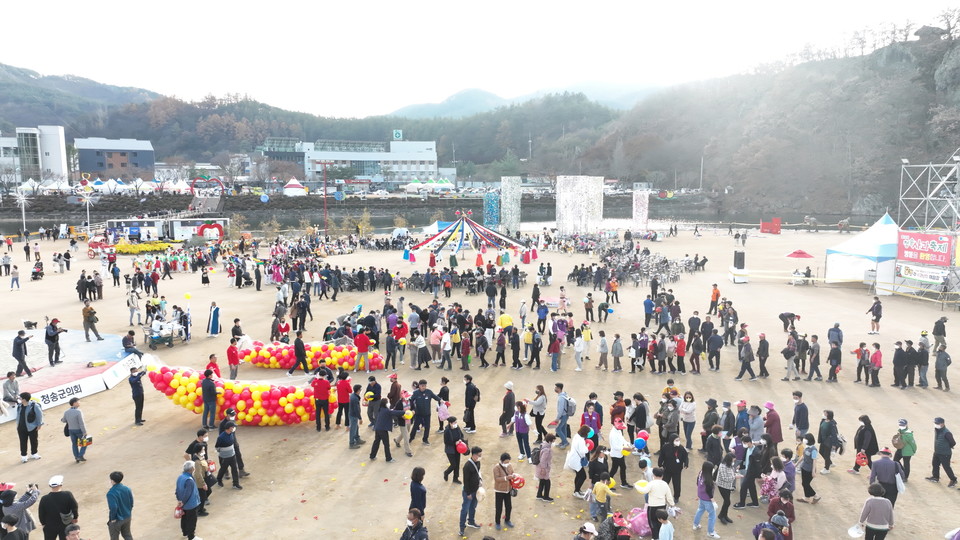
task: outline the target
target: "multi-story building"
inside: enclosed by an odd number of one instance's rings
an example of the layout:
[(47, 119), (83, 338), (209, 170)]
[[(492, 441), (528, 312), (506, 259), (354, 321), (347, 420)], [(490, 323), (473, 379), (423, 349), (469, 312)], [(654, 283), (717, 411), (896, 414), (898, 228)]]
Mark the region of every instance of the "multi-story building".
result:
[(4, 180), (13, 180), (19, 184), (31, 178), (38, 182), (45, 180), (59, 180), (66, 179), (69, 171), (63, 126), (39, 126), (35, 128), (17, 127), (14, 136), (0, 137), (0, 175), (4, 175)]
[(74, 145), (77, 151), (78, 167), (80, 174), (87, 173), (92, 177), (131, 179), (138, 177), (144, 178), (152, 177), (155, 166), (155, 154), (151, 143), (147, 141), (128, 139), (80, 138), (74, 140)]
[(273, 160), (293, 162), (303, 167), (305, 181), (311, 185), (323, 180), (324, 167), (351, 168), (355, 178), (346, 182), (346, 190), (351, 191), (370, 189), (394, 189), (415, 179), (423, 181), (440, 179), (435, 141), (393, 141), (387, 142), (320, 140), (313, 143), (307, 143), (291, 138), (269, 137), (265, 142), (263, 149), (264, 155)]

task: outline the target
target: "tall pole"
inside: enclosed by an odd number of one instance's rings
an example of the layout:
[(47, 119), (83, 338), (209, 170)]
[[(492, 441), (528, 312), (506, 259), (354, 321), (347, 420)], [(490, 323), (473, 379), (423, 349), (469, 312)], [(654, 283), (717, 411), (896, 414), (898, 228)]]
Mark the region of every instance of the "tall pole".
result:
[(327, 166), (326, 162), (322, 163), (323, 169), (323, 187), (324, 217), (324, 235), (326, 236), (328, 233), (328, 220), (327, 197), (328, 193), (327, 188)]
[(89, 239), (91, 231), (90, 212), (90, 205), (91, 201), (89, 195), (85, 200), (86, 211), (87, 219), (87, 233)]

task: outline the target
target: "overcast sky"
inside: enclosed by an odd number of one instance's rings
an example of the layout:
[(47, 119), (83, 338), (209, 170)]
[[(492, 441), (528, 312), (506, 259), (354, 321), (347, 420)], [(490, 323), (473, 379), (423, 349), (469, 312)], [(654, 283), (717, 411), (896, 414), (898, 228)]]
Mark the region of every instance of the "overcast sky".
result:
[(730, 2), (655, 2), (647, 0), (574, 2), (527, 0), (497, 1), (434, 1), (258, 2), (202, 0), (139, 3), (113, 0), (55, 2), (4, 2), (1, 62), (47, 74), (73, 74), (115, 85), (140, 87), (194, 101), (210, 94), (240, 93), (279, 107), (329, 116), (345, 117), (384, 114), (413, 103), (438, 102), (463, 89), (480, 88), (507, 98), (584, 83), (601, 83), (626, 87), (660, 86), (747, 72), (759, 64), (782, 59), (809, 43), (816, 47), (839, 47), (856, 30), (893, 23), (933, 24), (946, 3), (929, 0), (902, 1), (818, 0), (791, 3), (749, 0)]

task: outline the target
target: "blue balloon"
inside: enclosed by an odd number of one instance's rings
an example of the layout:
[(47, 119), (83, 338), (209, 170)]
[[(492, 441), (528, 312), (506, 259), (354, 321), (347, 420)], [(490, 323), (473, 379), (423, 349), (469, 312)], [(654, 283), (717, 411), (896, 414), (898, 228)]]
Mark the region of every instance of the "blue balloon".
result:
[(261, 195), (260, 199), (262, 203), (267, 203), (269, 200), (269, 196), (265, 194)]
[(608, 314), (610, 314), (614, 313), (614, 309), (612, 308), (608, 308), (607, 310)]
[(641, 438), (637, 438), (636, 440), (635, 438), (634, 444), (635, 448), (639, 451), (644, 449), (647, 445), (647, 441)]

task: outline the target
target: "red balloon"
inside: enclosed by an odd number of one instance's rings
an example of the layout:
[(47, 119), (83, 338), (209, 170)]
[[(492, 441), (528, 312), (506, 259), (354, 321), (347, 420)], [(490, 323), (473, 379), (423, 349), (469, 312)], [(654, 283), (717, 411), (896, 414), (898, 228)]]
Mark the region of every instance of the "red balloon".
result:
[(637, 438), (642, 438), (640, 439), (648, 440), (650, 435), (646, 430), (641, 430), (641, 431), (637, 433)]
[(465, 454), (464, 455), (468, 453), (469, 449), (467, 445), (464, 441), (461, 440), (456, 443), (456, 451), (461, 454)]
[(167, 383), (168, 383), (173, 379), (173, 375), (172, 373), (168, 371), (163, 374), (163, 380)]
[(588, 451), (593, 451), (595, 446), (593, 440), (589, 439), (585, 441)]

